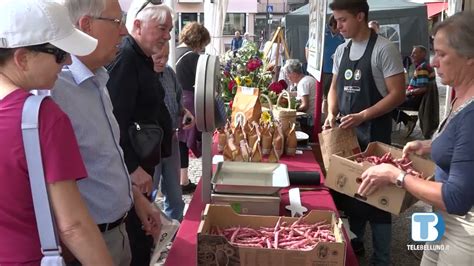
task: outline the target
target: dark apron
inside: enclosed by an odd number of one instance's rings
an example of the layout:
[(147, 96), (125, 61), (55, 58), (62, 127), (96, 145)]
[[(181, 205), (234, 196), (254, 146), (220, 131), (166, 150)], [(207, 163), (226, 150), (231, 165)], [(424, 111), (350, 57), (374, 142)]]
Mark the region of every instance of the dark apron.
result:
[[(360, 112), (374, 105), (383, 98), (377, 89), (372, 73), (371, 59), (374, 46), (377, 39), (377, 35), (373, 30), (362, 58), (353, 62), (349, 57), (352, 41), (349, 42), (344, 51), (339, 70), (337, 80), (337, 97), (340, 115), (346, 115)], [(351, 197), (332, 191), (333, 196), (337, 206), (352, 218), (359, 217), (377, 223), (391, 223), (391, 214), (383, 211)], [(389, 144), (391, 143), (391, 114), (389, 113), (379, 117), (363, 123), (356, 128), (357, 137), (362, 150), (365, 150), (369, 142), (378, 141)]]
[[(383, 98), (377, 89), (372, 73), (371, 58), (374, 46), (377, 39), (377, 35), (373, 30), (363, 56), (359, 60), (351, 61), (349, 55), (352, 42), (351, 40), (345, 49), (339, 68), (337, 80), (337, 98), (341, 116), (360, 112), (374, 105)], [(389, 144), (391, 143), (391, 113), (386, 114), (363, 123), (356, 128), (358, 140), (362, 150), (365, 150), (369, 142), (378, 141)]]

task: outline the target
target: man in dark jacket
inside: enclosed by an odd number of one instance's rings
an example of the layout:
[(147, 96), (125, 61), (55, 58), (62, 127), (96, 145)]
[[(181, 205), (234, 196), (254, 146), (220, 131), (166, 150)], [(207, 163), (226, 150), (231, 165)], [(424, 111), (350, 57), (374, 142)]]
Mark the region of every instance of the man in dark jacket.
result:
[[(170, 40), (170, 32), (173, 27), (170, 7), (163, 4), (157, 5), (149, 4), (138, 11), (129, 11), (137, 17), (129, 16), (126, 20), (133, 19), (132, 27), (129, 31), (130, 35), (125, 37), (121, 44), (120, 50), (116, 58), (108, 67), (110, 78), (107, 86), (113, 105), (115, 115), (120, 127), (120, 144), (123, 150), (126, 164), (132, 180), (132, 184), (138, 187), (142, 193), (150, 195), (152, 188), (152, 178), (155, 165), (146, 165), (141, 161), (132, 146), (128, 132), (129, 128), (135, 122), (148, 124), (157, 123), (164, 131), (161, 149), (161, 157), (167, 157), (171, 154), (172, 124), (171, 118), (164, 101), (165, 92), (153, 68), (152, 54)], [(150, 259), (150, 253), (153, 243), (153, 239), (145, 235), (141, 228), (141, 224), (133, 208), (126, 221), (127, 229), (130, 239), (132, 254), (132, 265), (149, 265)]]

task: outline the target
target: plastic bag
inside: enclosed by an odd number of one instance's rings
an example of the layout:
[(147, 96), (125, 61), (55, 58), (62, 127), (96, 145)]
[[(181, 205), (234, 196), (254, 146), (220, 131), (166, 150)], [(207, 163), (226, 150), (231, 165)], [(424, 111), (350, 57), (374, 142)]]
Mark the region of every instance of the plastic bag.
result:
[(180, 224), (177, 220), (171, 219), (160, 209), (154, 204), (152, 204), (154, 208), (157, 208), (160, 212), (161, 224), (162, 222), (160, 234), (158, 236), (154, 236), (155, 246), (150, 262), (150, 266), (153, 266), (159, 259), (162, 252), (171, 241), (174, 236), (179, 228)]

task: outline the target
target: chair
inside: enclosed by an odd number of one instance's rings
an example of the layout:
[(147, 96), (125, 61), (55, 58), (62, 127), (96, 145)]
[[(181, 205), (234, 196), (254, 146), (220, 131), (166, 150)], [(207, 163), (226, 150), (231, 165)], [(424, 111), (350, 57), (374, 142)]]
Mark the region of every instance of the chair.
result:
[[(439, 97), (438, 88), (435, 80), (428, 84), (427, 89), (421, 101), (419, 108), (405, 107), (401, 107), (397, 108), (398, 111), (397, 120), (398, 122), (400, 115), (401, 111), (417, 112), (417, 116), (420, 123), (422, 134), (425, 139), (430, 139), (433, 134), (437, 128), (439, 124)], [(397, 129), (400, 130), (400, 127)]]

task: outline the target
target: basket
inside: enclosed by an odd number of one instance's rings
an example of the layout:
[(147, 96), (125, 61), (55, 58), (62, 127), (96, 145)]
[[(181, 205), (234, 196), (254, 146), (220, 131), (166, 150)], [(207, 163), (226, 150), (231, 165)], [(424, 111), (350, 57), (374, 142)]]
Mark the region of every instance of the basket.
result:
[[(290, 106), (290, 101), (291, 101), (289, 92), (287, 90), (283, 90), (279, 95), (275, 106), (273, 106), (273, 110), (272, 113), (275, 120), (279, 121), (282, 125), (283, 132), (287, 132), (286, 131), (289, 127), (291, 123), (295, 123), (296, 121), (296, 116), (297, 112), (296, 109), (291, 109)], [(282, 97), (286, 97), (288, 101), (288, 107), (286, 108), (280, 106), (280, 101)]]
[(273, 105), (270, 98), (265, 94), (260, 94), (260, 97), (265, 99), (267, 103), (260, 101), (263, 108), (267, 107), (268, 108), (270, 113), (272, 113), (273, 109)]

